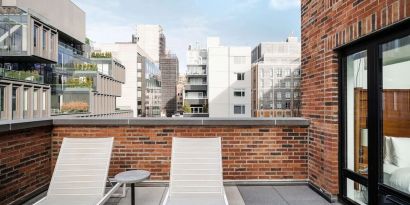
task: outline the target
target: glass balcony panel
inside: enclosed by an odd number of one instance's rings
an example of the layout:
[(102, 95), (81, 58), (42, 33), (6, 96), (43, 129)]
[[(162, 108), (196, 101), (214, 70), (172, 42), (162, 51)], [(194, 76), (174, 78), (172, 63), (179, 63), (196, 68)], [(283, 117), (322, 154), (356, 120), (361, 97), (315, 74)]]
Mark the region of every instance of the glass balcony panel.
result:
[(34, 70), (32, 71), (27, 71), (9, 70), (4, 68), (0, 68), (0, 76), (6, 78), (22, 81), (24, 81), (42, 84), (44, 83), (44, 76), (40, 75), (38, 71)]

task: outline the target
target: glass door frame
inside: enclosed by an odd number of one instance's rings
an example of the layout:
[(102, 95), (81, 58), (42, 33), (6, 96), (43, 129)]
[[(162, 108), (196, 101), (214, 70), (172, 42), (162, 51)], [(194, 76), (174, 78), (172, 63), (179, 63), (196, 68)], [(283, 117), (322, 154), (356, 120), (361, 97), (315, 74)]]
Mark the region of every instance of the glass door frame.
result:
[[(335, 49), (338, 55), (339, 77), (338, 82), (339, 86), (339, 198), (347, 204), (358, 205), (357, 203), (347, 197), (347, 185), (346, 180), (350, 179), (360, 184), (365, 185), (368, 189), (368, 205), (374, 205), (379, 204), (381, 199), (382, 194), (391, 196), (399, 201), (410, 202), (410, 197), (383, 184), (383, 142), (382, 138), (383, 134), (382, 97), (383, 84), (382, 59), (380, 48), (382, 44), (410, 35), (410, 19), (406, 19), (386, 28)], [(376, 136), (368, 138), (368, 178), (367, 178), (347, 169), (347, 98), (347, 56), (366, 50), (367, 52), (368, 71), (367, 76), (368, 82), (368, 136)]]

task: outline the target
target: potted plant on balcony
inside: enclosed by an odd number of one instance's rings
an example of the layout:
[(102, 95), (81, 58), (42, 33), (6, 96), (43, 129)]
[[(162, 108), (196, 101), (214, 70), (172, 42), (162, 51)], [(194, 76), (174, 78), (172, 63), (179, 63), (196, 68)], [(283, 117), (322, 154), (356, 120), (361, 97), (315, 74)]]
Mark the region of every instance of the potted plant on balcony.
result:
[(89, 106), (87, 103), (83, 102), (69, 102), (64, 104), (61, 109), (61, 112), (67, 114), (80, 113), (84, 113), (88, 112)]

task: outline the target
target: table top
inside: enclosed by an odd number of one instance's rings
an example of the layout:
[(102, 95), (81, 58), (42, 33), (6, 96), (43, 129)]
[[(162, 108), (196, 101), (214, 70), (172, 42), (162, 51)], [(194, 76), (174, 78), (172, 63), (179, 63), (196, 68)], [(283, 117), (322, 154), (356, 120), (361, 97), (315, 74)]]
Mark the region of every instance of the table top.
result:
[(149, 171), (141, 170), (134, 170), (130, 171), (122, 172), (115, 176), (115, 180), (120, 183), (136, 183), (141, 182), (149, 178), (150, 177), (150, 173)]

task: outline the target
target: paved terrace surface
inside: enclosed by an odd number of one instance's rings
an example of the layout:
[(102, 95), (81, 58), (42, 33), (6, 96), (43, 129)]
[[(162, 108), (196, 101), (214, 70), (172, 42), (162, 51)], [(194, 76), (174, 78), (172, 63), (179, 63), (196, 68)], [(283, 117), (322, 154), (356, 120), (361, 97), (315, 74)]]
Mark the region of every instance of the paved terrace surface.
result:
[[(225, 186), (227, 197), (230, 205), (330, 205), (331, 204), (307, 186), (300, 185), (302, 186)], [(136, 187), (136, 205), (160, 205), (164, 199), (168, 188), (166, 187)], [(125, 198), (110, 198), (106, 205), (129, 205), (131, 200), (130, 192), (130, 188), (127, 188), (127, 194)], [(24, 204), (25, 205), (31, 205), (45, 195), (45, 192), (43, 194), (35, 198)], [(340, 203), (334, 203), (331, 205), (341, 205)]]

